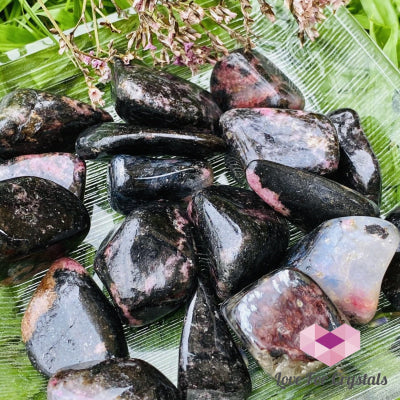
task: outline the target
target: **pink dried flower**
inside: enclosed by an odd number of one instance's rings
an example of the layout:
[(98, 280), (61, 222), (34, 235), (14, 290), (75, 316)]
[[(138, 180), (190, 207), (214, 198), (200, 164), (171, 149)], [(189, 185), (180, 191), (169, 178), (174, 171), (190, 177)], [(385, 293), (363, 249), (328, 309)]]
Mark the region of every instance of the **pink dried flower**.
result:
[(91, 99), (92, 104), (96, 106), (97, 105), (104, 106), (105, 103), (102, 97), (104, 93), (94, 86), (89, 86), (89, 92), (88, 90), (90, 101)]
[(110, 81), (111, 79), (111, 70), (109, 66), (105, 63), (104, 64), (99, 70), (100, 74), (100, 77), (98, 81), (101, 83), (106, 83)]
[(157, 50), (157, 47), (155, 46), (150, 42), (144, 47), (143, 51), (144, 50)]

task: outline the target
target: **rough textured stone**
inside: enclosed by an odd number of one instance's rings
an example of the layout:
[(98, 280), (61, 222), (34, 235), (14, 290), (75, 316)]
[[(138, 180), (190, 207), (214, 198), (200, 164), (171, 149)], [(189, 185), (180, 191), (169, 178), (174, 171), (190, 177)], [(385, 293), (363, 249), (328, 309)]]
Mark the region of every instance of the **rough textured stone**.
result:
[(198, 192), (193, 196), (188, 212), (197, 227), (204, 245), (209, 251), (209, 258), (212, 280), (219, 298), (223, 300), (231, 296), (266, 273), (276, 268), (288, 244), (288, 228), (285, 220), (264, 203), (255, 193), (247, 190), (222, 185), (209, 187)]
[(124, 214), (127, 214), (138, 206), (146, 204), (152, 201), (156, 201), (167, 200), (176, 201), (184, 199), (188, 197), (194, 192), (203, 188), (211, 185), (213, 181), (213, 173), (211, 167), (205, 162), (187, 159), (159, 159), (147, 157), (139, 157), (123, 155), (117, 155), (110, 161), (108, 172), (108, 190), (110, 203), (112, 208)]
[(55, 95), (31, 89), (17, 89), (4, 97), (0, 103), (0, 155), (3, 159), (19, 155), (59, 151), (72, 151), (78, 134), (87, 127), (104, 121), (111, 121), (112, 117), (106, 112), (99, 109), (95, 110), (89, 105), (67, 97)]
[(269, 205), (296, 225), (305, 230), (310, 230), (327, 220), (344, 216), (358, 215), (373, 216), (379, 216), (379, 209), (376, 204), (360, 194), (338, 183), (314, 174), (267, 161), (253, 161), (248, 167), (246, 171), (247, 180), (251, 188)]
[(94, 265), (96, 271), (107, 288), (123, 319), (131, 325), (138, 326), (144, 325), (152, 322), (175, 310), (189, 299), (194, 289), (196, 273), (190, 228), (188, 221), (179, 209), (173, 206), (158, 204), (135, 209), (112, 236), (105, 239), (97, 254)]
[(305, 104), (304, 98), (299, 90), (272, 62), (262, 55), (241, 49), (234, 51), (215, 64), (212, 72), (210, 85), (213, 98), (223, 111), (235, 108), (243, 108), (266, 107), (289, 109), (303, 109)]
[(338, 312), (333, 304), (315, 282), (297, 270), (283, 269), (271, 273), (225, 302), (222, 308), (225, 317), (234, 331), (242, 340), (250, 352), (264, 370), (269, 374), (274, 375), (280, 372), (282, 376), (289, 376), (304, 375), (324, 365), (320, 362), (315, 360), (300, 350), (300, 332), (315, 323), (328, 330), (332, 330), (347, 322), (345, 318)]
[(30, 302), (22, 320), (22, 338), (33, 366), (45, 375), (50, 376), (62, 368), (81, 363), (96, 360), (100, 361), (113, 357), (128, 357), (128, 352), (121, 323), (114, 309), (83, 267), (74, 260), (67, 258), (61, 258), (53, 263), (51, 267), (39, 285)]
[(315, 173), (324, 174), (331, 173), (337, 169), (339, 161), (339, 147), (335, 128), (328, 118), (322, 115), (303, 111), (264, 108), (246, 109), (231, 109), (224, 113), (220, 120), (223, 136), (227, 143), (231, 153), (239, 159), (244, 170), (252, 160), (267, 160)]
[(324, 223), (291, 248), (286, 260), (283, 265), (287, 267), (297, 268), (312, 278), (324, 291), (338, 308), (354, 323), (367, 323), (374, 317), (377, 308), (382, 279), (389, 264), (400, 242), (400, 236), (396, 227), (390, 223), (378, 218), (359, 216), (352, 216), (344, 218), (333, 219)]
[(205, 285), (201, 282), (188, 308), (183, 330), (180, 347), (178, 387), (183, 395), (183, 399), (200, 400), (212, 399), (217, 400), (244, 400), (251, 394), (251, 380), (245, 364), (222, 317), (219, 313), (215, 299)]

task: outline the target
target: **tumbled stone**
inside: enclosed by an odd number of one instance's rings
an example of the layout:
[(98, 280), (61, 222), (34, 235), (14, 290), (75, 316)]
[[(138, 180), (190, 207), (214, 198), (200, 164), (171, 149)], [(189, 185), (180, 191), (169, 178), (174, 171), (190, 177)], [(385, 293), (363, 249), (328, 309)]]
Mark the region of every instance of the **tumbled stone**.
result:
[(210, 85), (213, 98), (223, 111), (235, 108), (246, 108), (265, 107), (289, 109), (303, 109), (305, 104), (305, 100), (298, 88), (290, 81), (284, 73), (280, 70), (268, 59), (260, 54), (242, 49), (234, 51), (215, 64), (212, 72)]
[(103, 361), (97, 364), (78, 365), (73, 368), (60, 371), (52, 377), (49, 381), (47, 389), (47, 400), (70, 400), (74, 399), (107, 400), (180, 400), (180, 395), (176, 388), (162, 373), (149, 363), (139, 359), (113, 359)]
[(362, 324), (371, 321), (377, 309), (382, 279), (389, 264), (400, 242), (400, 235), (396, 227), (392, 224), (379, 218), (359, 216), (350, 216), (350, 217), (334, 219), (324, 223), (291, 248), (283, 264), (285, 267), (296, 268), (311, 277), (329, 297), (336, 306), (349, 318), (350, 322)]
[(103, 110), (95, 109), (89, 105), (73, 99), (31, 89), (17, 89), (4, 97), (0, 103), (0, 157), (7, 158), (24, 154), (32, 154), (59, 151), (72, 151), (78, 134), (86, 128), (97, 123), (113, 120), (111, 116)]
[(39, 285), (30, 302), (22, 320), (22, 338), (33, 366), (43, 374), (50, 376), (62, 368), (77, 364), (96, 360), (100, 361), (113, 357), (128, 357), (128, 351), (121, 323), (114, 309), (86, 271), (80, 264), (70, 258), (61, 258), (54, 262)]
[(362, 195), (336, 182), (314, 174), (267, 161), (252, 161), (246, 171), (246, 178), (251, 188), (269, 205), (296, 225), (307, 231), (316, 227), (324, 221), (335, 218), (354, 215), (379, 216), (379, 209), (377, 205)]
[(339, 182), (359, 192), (379, 205), (381, 197), (381, 177), (379, 163), (361, 126), (359, 115), (354, 110), (348, 109), (341, 109), (328, 114), (328, 116), (335, 126), (338, 135), (340, 147), (340, 160), (339, 167), (335, 175), (335, 179)]
[(25, 176), (34, 176), (52, 181), (74, 193), (79, 198), (83, 199), (86, 175), (86, 166), (85, 162), (75, 155), (68, 153), (45, 153), (43, 154), (23, 155), (7, 161), (0, 163), (0, 180), (5, 180)]
[(203, 245), (208, 249), (212, 280), (219, 298), (223, 300), (231, 296), (266, 273), (276, 268), (288, 244), (289, 233), (286, 221), (265, 204), (255, 193), (247, 190), (222, 185), (209, 187), (198, 192), (194, 195), (188, 211), (201, 236)]
[(337, 169), (339, 161), (339, 147), (335, 128), (328, 118), (322, 115), (303, 111), (265, 108), (246, 109), (231, 109), (224, 113), (220, 120), (223, 136), (227, 143), (231, 153), (239, 159), (244, 170), (252, 160), (266, 160), (315, 173), (324, 174), (330, 173)]
[(131, 325), (136, 326), (146, 325), (162, 317), (175, 310), (189, 299), (194, 289), (196, 273), (192, 240), (189, 223), (179, 208), (169, 205), (154, 204), (147, 207), (140, 207), (131, 212), (117, 231), (105, 239), (98, 252), (94, 264), (94, 268), (109, 292), (123, 319)]
[(297, 376), (304, 375), (323, 366), (321, 362), (315, 360), (300, 349), (300, 332), (304, 329), (316, 324), (330, 331), (347, 322), (333, 304), (316, 283), (298, 270), (283, 269), (271, 273), (225, 302), (222, 308), (223, 314), (233, 330), (238, 335), (264, 371), (274, 376), (279, 372), (283, 376)]
[(221, 112), (218, 106), (214, 101), (210, 93), (204, 90), (195, 84), (170, 73), (138, 64), (127, 65), (117, 59), (114, 64), (113, 79), (113, 91), (116, 112), (125, 121), (130, 124), (143, 124), (148, 126), (172, 128), (193, 127), (212, 131), (218, 129), (218, 122)]
[(218, 307), (213, 296), (201, 281), (197, 290), (190, 304), (185, 318), (183, 332), (181, 340), (179, 358), (178, 387), (183, 394), (182, 399), (193, 400), (209, 399), (218, 400), (244, 400), (251, 394), (251, 380), (243, 359), (222, 317), (219, 313)]
[(223, 140), (215, 135), (207, 133), (197, 132), (190, 129), (186, 130), (172, 130), (157, 128), (148, 128), (137, 126), (132, 126), (120, 123), (106, 123), (89, 128), (80, 135), (76, 143), (76, 151), (78, 155), (85, 159), (95, 159), (119, 154), (142, 155), (166, 155), (187, 156), (193, 158), (202, 158), (225, 150), (226, 146)]
[(184, 199), (188, 197), (194, 192), (203, 188), (211, 185), (213, 181), (213, 174), (212, 169), (206, 162), (187, 159), (159, 159), (155, 158), (123, 155), (117, 155), (110, 161), (108, 172), (108, 189), (110, 204), (113, 209), (122, 213), (127, 214), (138, 206), (147, 204), (148, 202), (166, 200), (176, 201)]
[(36, 263), (52, 261), (74, 248), (85, 238), (90, 226), (90, 221), (88, 213), (82, 202), (68, 190), (51, 181), (35, 177), (19, 177), (0, 182), (0, 284), (7, 284), (22, 281), (37, 271), (35, 269)]

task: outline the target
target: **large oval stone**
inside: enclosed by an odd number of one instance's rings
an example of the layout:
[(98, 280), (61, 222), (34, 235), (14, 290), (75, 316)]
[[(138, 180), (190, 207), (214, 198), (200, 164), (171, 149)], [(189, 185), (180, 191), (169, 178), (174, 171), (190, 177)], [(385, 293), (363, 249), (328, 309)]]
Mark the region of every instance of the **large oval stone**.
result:
[(221, 111), (209, 92), (190, 82), (170, 73), (138, 64), (126, 65), (117, 59), (114, 64), (113, 79), (113, 93), (115, 100), (115, 109), (119, 116), (129, 124), (141, 124), (154, 127), (180, 128), (188, 126), (212, 131), (217, 129)]
[(195, 259), (189, 223), (179, 208), (173, 206), (156, 204), (135, 209), (126, 219), (117, 231), (103, 242), (96, 256), (94, 267), (109, 292), (123, 319), (131, 325), (138, 326), (149, 324), (175, 310), (189, 299), (194, 289), (196, 276)]
[(139, 205), (144, 205), (152, 201), (157, 201), (166, 200), (177, 201), (186, 198), (196, 191), (211, 185), (213, 181), (213, 173), (211, 168), (206, 162), (187, 159), (161, 159), (146, 157), (139, 157), (124, 155), (117, 155), (110, 161), (108, 172), (108, 189), (110, 204), (113, 209), (122, 213), (127, 214)]
[(324, 291), (338, 308), (349, 318), (350, 322), (362, 324), (370, 321), (375, 314), (378, 303), (382, 279), (394, 254), (400, 242), (400, 235), (397, 229), (393, 224), (378, 218), (359, 216), (353, 216), (344, 218), (333, 219), (324, 223), (291, 248), (286, 260), (283, 266), (298, 269), (312, 278)]
[(66, 153), (45, 153), (43, 154), (23, 155), (4, 162), (0, 164), (0, 180), (5, 180), (18, 177), (27, 176), (34, 176), (50, 180), (67, 189), (73, 193), (82, 200), (84, 193), (86, 174), (86, 165), (84, 161), (74, 154)]
[(286, 75), (273, 64), (270, 60), (258, 53), (240, 49), (234, 51), (215, 64), (212, 72), (210, 85), (213, 98), (223, 111), (235, 108), (250, 108), (261, 107), (291, 109), (303, 109), (305, 104), (304, 97), (296, 86), (288, 79)]
[(176, 388), (162, 373), (149, 363), (139, 359), (114, 359), (104, 361), (99, 364), (76, 366), (72, 369), (63, 370), (54, 375), (49, 381), (47, 389), (47, 400), (70, 400), (74, 399), (109, 400), (180, 400), (180, 394)]
[(189, 207), (189, 214), (196, 225), (202, 239), (203, 246), (208, 250), (209, 262), (211, 270), (211, 278), (219, 298), (223, 300), (231, 296), (266, 273), (276, 268), (288, 244), (289, 233), (286, 221), (265, 204), (255, 193), (247, 190), (222, 185), (209, 187), (195, 194)]
[(264, 371), (272, 375), (279, 373), (283, 376), (296, 376), (304, 375), (323, 366), (321, 362), (315, 360), (300, 349), (300, 332), (314, 324), (318, 325), (327, 330), (331, 331), (347, 321), (346, 320), (316, 283), (298, 270), (282, 269), (267, 275), (254, 284), (231, 298), (224, 303), (222, 310), (226, 319), (233, 330), (238, 335)]
[(308, 172), (302, 171), (279, 164), (266, 161), (252, 161), (246, 171), (246, 178), (251, 188), (268, 204), (275, 210), (283, 215), (296, 225), (307, 231), (313, 229), (323, 222), (337, 217), (356, 215), (379, 216), (379, 209), (377, 205), (362, 195), (334, 181)]
[(125, 357), (129, 355), (121, 323), (114, 309), (83, 267), (74, 260), (67, 258), (61, 258), (53, 263), (49, 270), (39, 285), (30, 302), (22, 320), (22, 338), (33, 366), (45, 375), (50, 376), (60, 369), (73, 365), (96, 360), (100, 361), (113, 357)]
[(36, 267), (41, 268), (40, 262), (44, 261), (49, 262), (61, 256), (67, 251), (76, 247), (86, 235), (90, 226), (90, 221), (88, 213), (82, 202), (71, 192), (55, 183), (41, 178), (33, 177), (19, 177), (0, 182), (0, 280), (2, 284), (8, 284), (25, 279), (37, 271)]
[(381, 192), (381, 177), (379, 163), (361, 126), (359, 115), (354, 110), (348, 109), (341, 109), (327, 114), (337, 130), (341, 152), (339, 167), (335, 177), (337, 181), (359, 192), (377, 204), (380, 204)]
[(236, 346), (225, 322), (219, 313), (218, 307), (214, 298), (205, 285), (201, 282), (188, 308), (184, 324), (180, 347), (179, 362), (178, 387), (183, 395), (182, 399), (199, 400), (203, 399), (224, 400), (244, 400), (251, 394), (251, 382), (249, 373), (239, 351)]
[(239, 159), (244, 170), (252, 160), (266, 160), (286, 165), (295, 168), (321, 174), (331, 173), (337, 169), (339, 161), (339, 147), (335, 128), (328, 118), (322, 115), (303, 111), (264, 108), (246, 109), (231, 109), (222, 115), (220, 122), (224, 137), (230, 149), (231, 153)]
[(173, 130), (158, 128), (149, 128), (118, 123), (105, 123), (88, 129), (81, 134), (77, 140), (76, 145), (76, 151), (78, 155), (85, 159), (95, 159), (119, 154), (142, 155), (168, 155), (185, 156), (193, 158), (202, 158), (225, 150), (226, 146), (223, 140), (215, 135), (207, 133), (197, 132), (190, 129), (184, 131), (180, 130)]
[(106, 112), (76, 100), (63, 96), (56, 95), (31, 89), (17, 89), (4, 97), (0, 103), (0, 157), (7, 158), (19, 155), (60, 151), (72, 151), (78, 134), (89, 126), (105, 121), (111, 121), (112, 117)]

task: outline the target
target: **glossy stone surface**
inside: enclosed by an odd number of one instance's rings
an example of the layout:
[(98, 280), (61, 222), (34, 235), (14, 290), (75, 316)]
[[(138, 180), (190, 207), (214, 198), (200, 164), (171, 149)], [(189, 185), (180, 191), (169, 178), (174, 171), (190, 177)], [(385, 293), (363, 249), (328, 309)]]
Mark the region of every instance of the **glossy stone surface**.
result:
[(379, 209), (377, 205), (358, 193), (338, 183), (314, 174), (267, 161), (253, 161), (248, 167), (246, 171), (247, 180), (251, 188), (269, 205), (299, 227), (307, 231), (313, 229), (323, 222), (337, 217), (356, 215), (379, 216)]
[(194, 289), (196, 274), (192, 241), (189, 223), (180, 209), (174, 206), (154, 204), (149, 206), (135, 209), (125, 220), (118, 230), (103, 242), (96, 256), (94, 268), (107, 288), (124, 321), (134, 326), (146, 325), (158, 319), (175, 310), (189, 299)]
[[(400, 311), (400, 245), (396, 251), (392, 260), (384, 276), (382, 283), (382, 290), (385, 295), (395, 310)], [(393, 210), (390, 213), (385, 219), (395, 225), (397, 229), (400, 229), (400, 207), (398, 207)]]
[(251, 380), (245, 364), (241, 355), (235, 344), (226, 324), (219, 312), (215, 299), (205, 285), (201, 282), (189, 306), (185, 319), (180, 348), (178, 382), (178, 387), (182, 393), (182, 399), (201, 400), (211, 399), (216, 400), (244, 400), (251, 394)]
[(90, 221), (88, 213), (82, 202), (69, 191), (53, 182), (38, 177), (20, 177), (0, 182), (0, 284), (9, 284), (23, 280), (36, 272), (35, 265), (43, 261), (49, 262), (61, 256), (67, 251), (76, 247), (86, 235), (90, 226)]
[(4, 97), (0, 103), (0, 157), (7, 158), (19, 155), (41, 153), (56, 151), (72, 151), (78, 134), (89, 126), (105, 121), (111, 121), (112, 117), (106, 112), (98, 109), (94, 109), (89, 105), (73, 99), (31, 89), (17, 89)]
[(255, 193), (247, 190), (220, 185), (207, 188), (195, 194), (189, 207), (189, 214), (196, 225), (202, 239), (202, 244), (208, 249), (211, 272), (211, 278), (220, 299), (224, 300), (237, 292), (260, 277), (278, 266), (280, 259), (287, 247), (289, 234), (286, 221), (265, 204)]
[(149, 128), (118, 123), (105, 123), (88, 129), (81, 134), (77, 140), (76, 145), (76, 153), (84, 159), (93, 159), (120, 154), (141, 155), (167, 155), (186, 156), (192, 158), (202, 158), (225, 150), (226, 146), (222, 139), (212, 134), (197, 132), (190, 129), (186, 130), (171, 130), (159, 128)]
[(370, 321), (375, 314), (377, 308), (382, 279), (391, 260), (400, 242), (400, 235), (396, 227), (390, 223), (379, 218), (356, 216), (334, 219), (324, 223), (291, 248), (283, 265), (300, 270), (312, 278), (330, 298), (337, 307), (349, 318), (350, 322), (362, 324)]
[(145, 157), (122, 155), (117, 155), (110, 161), (108, 172), (108, 189), (110, 204), (113, 209), (122, 213), (127, 214), (138, 206), (147, 204), (152, 201), (156, 201), (167, 200), (176, 201), (184, 199), (188, 197), (194, 192), (203, 188), (211, 185), (213, 181), (213, 174), (212, 169), (206, 162), (187, 159), (160, 159)]
[(265, 107), (289, 109), (303, 109), (305, 104), (304, 98), (299, 90), (272, 62), (262, 55), (241, 49), (234, 51), (215, 64), (212, 72), (210, 85), (213, 98), (223, 111), (235, 108), (246, 108)]
[(337, 169), (339, 161), (339, 147), (335, 128), (328, 118), (322, 115), (303, 111), (264, 108), (246, 109), (231, 109), (222, 115), (220, 122), (224, 137), (230, 150), (240, 161), (244, 170), (252, 160), (268, 160), (296, 168), (320, 174), (330, 173)]
[(303, 375), (324, 365), (320, 362), (315, 360), (300, 350), (300, 332), (315, 323), (328, 330), (332, 330), (347, 322), (329, 299), (322, 291), (317, 284), (298, 270), (282, 269), (265, 276), (253, 285), (247, 288), (224, 303), (222, 310), (225, 317), (234, 331), (241, 339), (255, 359), (266, 372), (274, 376), (280, 372), (282, 376), (290, 376)]
[(379, 163), (361, 126), (360, 119), (357, 113), (351, 109), (341, 109), (328, 114), (329, 118), (333, 123), (337, 131), (341, 151), (339, 167), (336, 173), (336, 180), (344, 185), (349, 187), (361, 193), (377, 204), (380, 204), (381, 194), (381, 177)]
[(60, 369), (77, 364), (96, 360), (100, 361), (113, 357), (125, 357), (129, 355), (121, 324), (114, 309), (86, 271), (80, 264), (70, 258), (61, 258), (54, 262), (39, 285), (30, 302), (22, 320), (22, 338), (33, 366), (45, 375), (50, 376)]
[(86, 173), (86, 166), (85, 162), (74, 154), (66, 153), (46, 153), (42, 154), (24, 155), (0, 163), (0, 181), (23, 176), (34, 176), (52, 181), (74, 193), (78, 198), (83, 198), (85, 185)]
[(218, 106), (214, 101), (210, 93), (196, 85), (177, 76), (164, 71), (137, 64), (126, 65), (117, 59), (114, 64), (113, 79), (113, 93), (116, 111), (123, 120), (131, 124), (142, 124), (154, 127), (176, 128), (191, 127), (212, 131), (218, 128), (218, 122), (221, 112)]

